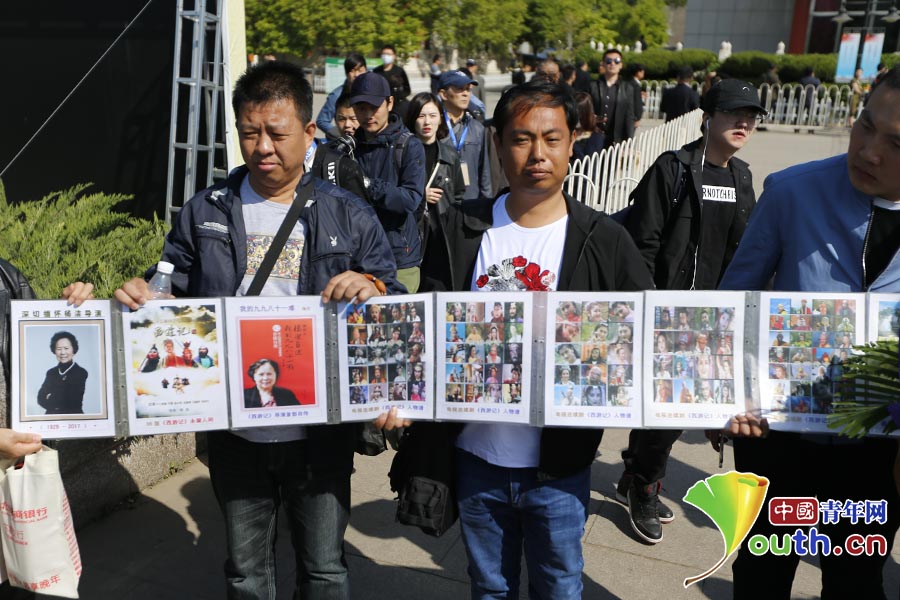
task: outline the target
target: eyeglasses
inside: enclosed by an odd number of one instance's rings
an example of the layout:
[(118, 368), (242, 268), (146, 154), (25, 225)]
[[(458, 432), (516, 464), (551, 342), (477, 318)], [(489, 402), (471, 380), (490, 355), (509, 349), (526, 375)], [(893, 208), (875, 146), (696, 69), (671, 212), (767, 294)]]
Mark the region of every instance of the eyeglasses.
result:
[(720, 110), (721, 113), (735, 119), (739, 122), (745, 122), (752, 128), (764, 120), (764, 116), (760, 113), (750, 110), (742, 110)]
[(608, 65), (611, 64), (619, 64), (623, 61), (619, 58), (609, 58), (604, 60), (604, 63)]

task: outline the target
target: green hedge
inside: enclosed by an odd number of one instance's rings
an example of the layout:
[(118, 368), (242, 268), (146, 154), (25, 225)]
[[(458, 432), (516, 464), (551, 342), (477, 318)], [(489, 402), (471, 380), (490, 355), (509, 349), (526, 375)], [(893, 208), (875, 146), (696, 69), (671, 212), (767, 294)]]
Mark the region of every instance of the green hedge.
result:
[(86, 192), (90, 185), (82, 184), (50, 195), (39, 201), (30, 201), (13, 204), (8, 202), (3, 187), (0, 182), (0, 256), (15, 264), (27, 277), (40, 298), (57, 298), (64, 287), (74, 281), (87, 281), (96, 285), (95, 296), (107, 299), (123, 281), (142, 274), (161, 254), (166, 225), (157, 218), (151, 221), (133, 217), (120, 210), (122, 204), (129, 200), (128, 196)]
[(805, 69), (810, 66), (815, 70), (816, 76), (824, 82), (833, 82), (837, 63), (837, 54), (792, 54), (778, 55), (755, 51), (746, 51), (733, 54), (720, 65), (719, 72), (728, 76), (743, 79), (756, 84), (760, 83), (763, 75), (768, 69), (771, 62), (779, 67), (778, 74), (782, 83), (796, 82), (802, 77)]
[[(711, 65), (715, 64), (717, 57), (714, 52), (700, 49), (687, 49), (680, 51), (676, 51), (659, 48), (653, 48), (641, 53), (628, 52), (623, 54), (625, 65), (640, 63), (646, 67), (646, 79), (673, 79), (680, 68), (684, 66), (690, 66), (695, 72), (704, 71)], [(602, 58), (602, 52), (586, 47), (576, 51), (576, 59), (587, 61), (592, 73), (596, 73)]]

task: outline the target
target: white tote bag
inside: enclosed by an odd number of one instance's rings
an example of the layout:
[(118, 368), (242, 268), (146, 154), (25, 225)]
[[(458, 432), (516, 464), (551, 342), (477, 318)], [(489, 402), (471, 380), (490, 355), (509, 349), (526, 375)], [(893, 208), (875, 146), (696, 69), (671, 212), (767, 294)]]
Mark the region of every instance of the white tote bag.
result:
[(78, 584), (82, 568), (71, 512), (59, 471), (58, 452), (45, 447), (40, 452), (26, 456), (22, 468), (8, 467), (0, 484), (0, 540), (6, 565), (6, 575), (12, 585), (40, 593), (70, 598), (78, 598)]

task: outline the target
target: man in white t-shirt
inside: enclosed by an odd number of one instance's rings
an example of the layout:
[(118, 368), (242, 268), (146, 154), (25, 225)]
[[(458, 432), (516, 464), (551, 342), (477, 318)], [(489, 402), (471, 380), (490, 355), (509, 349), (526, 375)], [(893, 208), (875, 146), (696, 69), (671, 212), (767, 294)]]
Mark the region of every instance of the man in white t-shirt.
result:
[[(503, 94), (494, 113), (495, 140), (510, 188), (492, 203), (472, 203), (450, 208), (447, 231), (449, 264), (423, 264), (423, 279), (429, 289), (489, 291), (610, 290), (639, 290), (652, 288), (651, 278), (631, 238), (616, 222), (563, 194), (562, 187), (572, 149), (577, 116), (573, 97), (557, 84), (537, 81), (514, 87)], [(583, 564), (581, 543), (588, 507), (591, 467), (603, 430), (472, 423), (464, 426), (456, 439), (455, 483), (463, 538), (467, 550), (472, 597), (518, 597), (520, 563), (524, 546), (531, 596), (541, 598), (581, 598), (581, 575)]]
[[(233, 171), (225, 182), (199, 193), (181, 209), (163, 248), (163, 259), (174, 264), (173, 292), (176, 296), (213, 297), (245, 295), (296, 195), (309, 185), (312, 192), (260, 293), (265, 296), (320, 295), (325, 303), (342, 300), (361, 302), (385, 292), (405, 292), (396, 279), (396, 264), (386, 236), (372, 208), (357, 197), (308, 174), (315, 153), (311, 87), (298, 67), (275, 61), (252, 67), (237, 81), (233, 97), (240, 147), (246, 166)], [(350, 597), (343, 538), (349, 520), (350, 476), (358, 427), (347, 424), (322, 426), (280, 426), (208, 433), (210, 479), (226, 523), (227, 557), (225, 567), (228, 598), (267, 599), (276, 597), (274, 546), (277, 516), (282, 502), (289, 519), (296, 560), (296, 596), (306, 599)], [(145, 279), (135, 278), (115, 292), (116, 298), (134, 310), (150, 298)], [(69, 299), (77, 302), (91, 292), (89, 287), (70, 288)], [(381, 415), (375, 426), (394, 427), (395, 414)]]

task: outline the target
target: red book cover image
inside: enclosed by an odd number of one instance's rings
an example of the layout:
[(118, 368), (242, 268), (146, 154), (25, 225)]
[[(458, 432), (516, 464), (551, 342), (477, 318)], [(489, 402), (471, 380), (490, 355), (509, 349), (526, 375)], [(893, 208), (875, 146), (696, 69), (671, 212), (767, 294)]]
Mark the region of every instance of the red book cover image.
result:
[[(257, 361), (266, 360), (278, 365), (273, 370), (270, 366), (260, 367), (259, 371), (267, 373), (268, 378), (273, 378), (272, 370), (277, 372), (274, 377), (274, 387), (289, 391), (300, 405), (316, 405), (315, 373), (316, 369), (314, 318), (309, 317), (241, 320), (239, 324), (241, 361), (244, 373), (243, 386), (245, 391), (254, 389), (259, 385), (272, 385), (271, 381), (260, 377), (254, 378), (248, 373)], [(291, 394), (277, 394), (281, 406)]]

